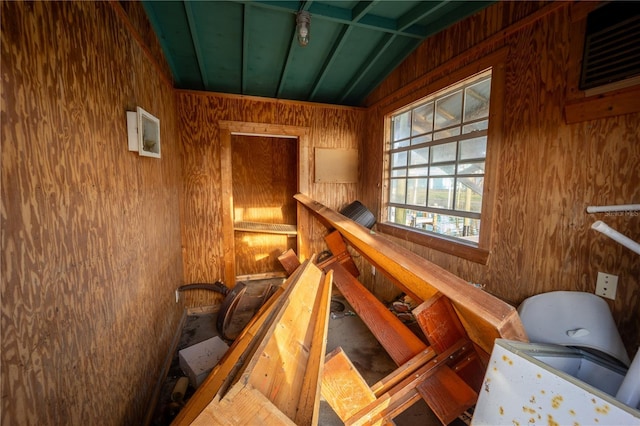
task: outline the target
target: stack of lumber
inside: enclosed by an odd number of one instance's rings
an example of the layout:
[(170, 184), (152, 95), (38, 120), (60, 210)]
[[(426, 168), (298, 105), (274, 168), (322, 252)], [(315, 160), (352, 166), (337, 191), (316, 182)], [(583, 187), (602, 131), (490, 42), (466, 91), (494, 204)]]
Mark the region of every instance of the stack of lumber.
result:
[[(322, 377), (322, 395), (346, 425), (390, 424), (393, 418), (417, 401), (423, 399), (444, 425), (448, 424), (476, 403), (491, 351), (496, 337), (527, 342), (526, 333), (516, 311), (513, 307), (421, 257), (399, 246), (303, 194), (298, 194), (294, 197), (334, 231), (325, 240), (333, 256), (319, 264), (324, 270), (333, 272), (334, 284), (347, 300), (398, 366), (397, 370), (369, 388), (340, 347), (328, 355)], [(419, 305), (412, 312), (427, 340), (420, 339), (357, 280), (357, 269), (350, 258), (345, 241), (409, 296)]]
[(261, 308), (179, 414), (174, 421), (173, 425), (231, 425), (252, 424), (275, 425), (306, 425), (317, 424), (319, 405), (321, 369), (324, 364), (332, 279), (331, 273), (325, 274), (313, 264), (313, 258), (300, 265), (284, 284)]

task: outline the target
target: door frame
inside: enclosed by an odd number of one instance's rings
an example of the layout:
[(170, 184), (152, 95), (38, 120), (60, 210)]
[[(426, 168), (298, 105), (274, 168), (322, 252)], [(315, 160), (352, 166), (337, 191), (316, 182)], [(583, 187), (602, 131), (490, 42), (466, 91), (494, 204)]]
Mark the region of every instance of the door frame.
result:
[[(221, 149), (220, 154), (222, 209), (222, 226), (224, 277), (224, 282), (232, 288), (235, 284), (236, 275), (235, 260), (235, 247), (233, 209), (232, 154), (232, 135), (254, 136), (297, 139), (297, 155), (298, 159), (297, 182), (297, 192), (309, 195), (310, 184), (309, 159), (309, 127), (304, 127), (272, 124), (221, 120), (219, 122)], [(308, 211), (297, 204), (297, 254), (302, 262), (306, 257), (309, 244), (308, 233), (310, 226), (310, 217)]]

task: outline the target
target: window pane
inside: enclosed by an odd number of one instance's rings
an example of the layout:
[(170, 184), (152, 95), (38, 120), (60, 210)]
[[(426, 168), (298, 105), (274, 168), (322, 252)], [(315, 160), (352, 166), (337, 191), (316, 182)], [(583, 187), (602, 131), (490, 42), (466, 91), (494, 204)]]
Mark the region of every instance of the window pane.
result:
[(479, 131), (486, 130), (488, 127), (488, 120), (484, 120), (482, 121), (481, 121), (470, 124), (463, 126), (463, 134), (470, 133), (474, 131)]
[(405, 177), (406, 175), (406, 168), (401, 168), (403, 169), (395, 169), (391, 170), (391, 177)]
[(392, 150), (393, 150), (409, 146), (410, 142), (410, 140), (409, 139), (405, 139), (400, 141), (392, 143)]
[(480, 213), (482, 204), (483, 177), (479, 177), (477, 178), (458, 178), (456, 190), (456, 210)]
[(418, 167), (416, 168), (410, 168), (408, 171), (408, 175), (411, 176), (428, 176), (428, 167)]
[(473, 163), (462, 163), (458, 164), (458, 168), (457, 173), (460, 174), (485, 174), (485, 162), (475, 162)]
[(408, 152), (404, 151), (403, 152), (399, 152), (395, 153), (392, 154), (392, 162), (391, 167), (394, 168), (401, 167), (405, 167), (407, 164), (407, 153)]
[(486, 157), (486, 136), (476, 138), (460, 141), (459, 154), (459, 160), (477, 159), (481, 159)]
[(410, 152), (410, 160), (409, 164), (414, 165), (427, 164), (429, 160), (429, 147), (415, 149)]
[(390, 196), (389, 198), (391, 203), (398, 203), (405, 204), (406, 184), (406, 179), (392, 179), (390, 182)]
[(444, 139), (447, 138), (460, 135), (460, 127), (456, 127), (436, 132), (434, 135), (434, 140)]
[(451, 164), (452, 165), (445, 165), (431, 166), (431, 168), (430, 172), (431, 176), (453, 176), (455, 173), (455, 165)]
[(411, 110), (393, 117), (393, 136), (392, 140), (396, 141), (410, 137), (410, 122)]
[(491, 83), (491, 78), (468, 87), (465, 90), (465, 103), (464, 120), (469, 121), (489, 116), (489, 103)]
[(456, 160), (456, 142), (446, 143), (447, 144), (436, 145), (431, 147), (431, 153), (432, 157), (431, 160), (433, 163), (446, 162), (452, 162)]
[(434, 233), (460, 238), (472, 242), (477, 243), (480, 230), (480, 220), (448, 215), (434, 214), (432, 228)]
[(426, 204), (427, 184), (428, 179), (424, 178), (425, 179), (407, 179), (407, 200), (406, 204), (421, 206), (423, 206)]
[(428, 206), (432, 207), (448, 209), (453, 209), (453, 178), (431, 178), (429, 181), (428, 202)]
[(443, 98), (441, 98), (436, 101), (435, 117), (435, 129), (443, 129), (461, 123), (462, 105), (462, 91), (458, 91)]
[(424, 135), (417, 137), (411, 139), (411, 144), (413, 145), (417, 145), (423, 143), (428, 142), (432, 140), (432, 138), (431, 134), (427, 134), (429, 135)]
[(413, 111), (412, 135), (416, 135), (425, 133), (433, 131), (433, 101), (427, 104), (419, 107), (414, 110)]

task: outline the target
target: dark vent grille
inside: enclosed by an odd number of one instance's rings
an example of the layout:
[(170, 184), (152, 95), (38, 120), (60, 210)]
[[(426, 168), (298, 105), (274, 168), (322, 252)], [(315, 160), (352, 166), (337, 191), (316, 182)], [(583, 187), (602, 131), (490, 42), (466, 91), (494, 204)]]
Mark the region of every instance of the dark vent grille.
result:
[(588, 16), (585, 43), (580, 89), (585, 90), (616, 82), (640, 75), (640, 2), (613, 2), (595, 10)]

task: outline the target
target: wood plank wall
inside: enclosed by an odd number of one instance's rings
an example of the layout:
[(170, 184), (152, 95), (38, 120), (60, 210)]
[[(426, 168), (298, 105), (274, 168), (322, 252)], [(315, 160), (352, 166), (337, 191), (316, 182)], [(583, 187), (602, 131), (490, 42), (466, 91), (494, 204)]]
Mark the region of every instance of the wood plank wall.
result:
[[(500, 154), (493, 240), (488, 264), (484, 266), (404, 241), (397, 242), (469, 281), (484, 284), (487, 290), (517, 306), (524, 298), (536, 294), (556, 290), (594, 291), (598, 270), (620, 276), (616, 301), (608, 301), (626, 346), (632, 357), (640, 344), (640, 256), (591, 229), (590, 224), (599, 219), (636, 240), (640, 240), (640, 215), (587, 215), (584, 209), (589, 205), (640, 203), (640, 116), (636, 113), (566, 125), (562, 115), (567, 93), (575, 84), (569, 66), (571, 55), (570, 46), (575, 44), (572, 17), (580, 13), (570, 2), (499, 2), (484, 11), (427, 40), (371, 94), (368, 100), (367, 123), (368, 132), (361, 150), (364, 164), (369, 165), (361, 176), (358, 195), (371, 210), (379, 210), (383, 151), (383, 112), (386, 106), (439, 78), (502, 47), (507, 48), (503, 141)], [(364, 273), (362, 279), (381, 298), (391, 299), (397, 291), (379, 275), (373, 277), (367, 268), (360, 268)], [(515, 30), (511, 25), (532, 16), (540, 18)]]
[[(314, 148), (357, 148), (364, 133), (365, 110), (361, 109), (261, 98), (186, 91), (177, 91), (178, 114), (183, 150), (183, 215), (182, 228), (185, 282), (213, 282), (224, 277), (222, 235), (222, 189), (220, 185), (220, 134), (218, 121), (226, 120), (308, 127), (310, 131), (310, 145), (307, 158), (299, 159), (310, 164), (310, 175), (314, 175), (313, 160)], [(357, 184), (310, 183), (310, 195), (335, 209), (340, 209), (356, 198)], [(185, 293), (185, 303), (190, 307), (214, 305), (220, 302), (220, 296), (208, 291), (194, 290)], [(323, 225), (315, 223), (306, 232), (310, 239), (309, 247), (311, 252), (317, 253), (327, 249), (323, 239), (327, 232)]]
[[(183, 310), (175, 301), (174, 290), (183, 279), (180, 227), (181, 158), (173, 90), (137, 44), (112, 3), (102, 2), (1, 2), (2, 120), (1, 129), (2, 151), (1, 371), (2, 383), (1, 424), (6, 425), (39, 424), (141, 424)], [(162, 159), (142, 158), (127, 149), (126, 111), (139, 105), (161, 119)]]
[[(238, 221), (245, 221), (266, 224), (297, 224), (297, 203), (293, 197), (297, 191), (297, 139), (232, 135), (232, 167), (234, 219)], [(284, 235), (235, 231), (236, 275), (249, 275), (273, 272), (285, 272), (277, 257), (289, 248), (296, 251), (296, 238)]]

